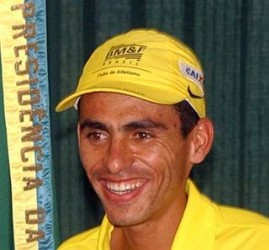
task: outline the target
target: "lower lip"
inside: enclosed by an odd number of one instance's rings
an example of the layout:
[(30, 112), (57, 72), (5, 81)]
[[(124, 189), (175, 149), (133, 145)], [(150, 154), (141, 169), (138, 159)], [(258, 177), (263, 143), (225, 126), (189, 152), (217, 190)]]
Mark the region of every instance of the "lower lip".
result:
[(138, 188), (135, 189), (130, 192), (128, 192), (124, 194), (118, 194), (111, 191), (104, 186), (104, 194), (107, 199), (111, 202), (118, 204), (116, 205), (122, 204), (126, 204), (133, 201), (136, 197), (137, 198), (144, 188), (146, 183), (143, 184), (143, 185)]

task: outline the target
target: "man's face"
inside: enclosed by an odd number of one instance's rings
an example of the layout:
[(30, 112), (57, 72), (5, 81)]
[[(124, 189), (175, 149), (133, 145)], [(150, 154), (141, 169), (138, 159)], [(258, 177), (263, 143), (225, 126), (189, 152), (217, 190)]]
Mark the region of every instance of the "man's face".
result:
[(189, 154), (190, 144), (189, 139), (183, 139), (180, 132), (180, 120), (178, 114), (172, 106), (154, 104), (140, 99), (124, 95), (111, 93), (91, 93), (83, 96), (80, 101), (78, 132), (80, 157), (88, 177), (93, 187), (100, 198), (111, 223), (117, 226), (133, 226), (145, 223), (167, 216), (177, 216), (178, 211), (183, 210), (186, 203), (185, 184), (192, 166), (189, 160)]

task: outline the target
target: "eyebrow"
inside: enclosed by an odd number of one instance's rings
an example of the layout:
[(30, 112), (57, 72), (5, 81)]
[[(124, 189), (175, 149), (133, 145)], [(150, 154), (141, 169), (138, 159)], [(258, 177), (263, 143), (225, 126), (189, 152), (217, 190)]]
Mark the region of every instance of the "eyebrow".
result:
[[(163, 123), (150, 120), (151, 119), (146, 119), (142, 120), (132, 121), (124, 125), (123, 125), (122, 129), (126, 131), (131, 131), (139, 129), (167, 129), (167, 128)], [(80, 128), (82, 130), (86, 128), (96, 129), (105, 131), (109, 131), (108, 126), (103, 123), (98, 121), (88, 119), (81, 123)]]
[(85, 121), (81, 123), (80, 128), (80, 130), (82, 130), (86, 128), (89, 128), (101, 130), (108, 131), (108, 129), (106, 125), (100, 122), (92, 120), (88, 120), (89, 119), (85, 120)]
[(156, 129), (167, 129), (167, 127), (162, 123), (150, 120), (151, 119), (147, 119), (143, 120), (133, 121), (123, 126), (125, 130), (129, 131), (139, 129), (151, 129), (149, 128)]

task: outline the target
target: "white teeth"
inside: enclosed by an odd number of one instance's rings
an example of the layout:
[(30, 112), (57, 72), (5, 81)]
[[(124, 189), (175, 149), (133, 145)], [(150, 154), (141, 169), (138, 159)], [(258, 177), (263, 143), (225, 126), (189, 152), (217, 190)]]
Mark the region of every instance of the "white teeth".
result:
[(107, 188), (112, 192), (119, 195), (123, 195), (127, 193), (129, 193), (138, 188), (142, 186), (142, 184), (141, 182), (131, 183), (117, 183), (107, 182), (106, 185)]

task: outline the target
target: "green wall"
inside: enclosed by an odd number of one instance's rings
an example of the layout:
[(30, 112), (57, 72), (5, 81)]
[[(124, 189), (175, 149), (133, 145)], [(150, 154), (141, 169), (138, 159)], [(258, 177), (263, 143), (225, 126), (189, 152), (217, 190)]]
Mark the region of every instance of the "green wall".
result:
[(0, 118), (1, 116), (0, 123), (0, 201), (1, 199), (0, 212), (1, 219), (0, 228), (0, 249), (13, 249), (13, 239), (12, 234), (13, 232), (12, 219), (11, 192), (10, 181), (9, 169), (9, 165), (7, 152), (7, 148), (6, 127), (4, 117), (3, 90), (2, 85), (1, 58), (0, 60)]

